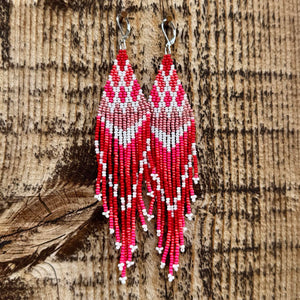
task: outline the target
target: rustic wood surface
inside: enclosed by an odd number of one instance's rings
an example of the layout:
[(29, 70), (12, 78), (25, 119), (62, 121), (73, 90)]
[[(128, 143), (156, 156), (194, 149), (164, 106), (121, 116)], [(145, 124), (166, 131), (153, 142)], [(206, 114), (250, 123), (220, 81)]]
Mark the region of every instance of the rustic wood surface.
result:
[[(129, 1), (63, 0), (1, 0), (0, 5), (0, 299), (300, 299), (300, 246), (299, 242), (300, 146), (300, 4), (299, 0), (133, 0)], [(152, 223), (148, 235), (138, 229), (139, 250), (127, 284), (121, 287), (118, 282), (118, 255), (113, 246), (113, 239), (108, 233), (108, 224), (101, 214), (101, 209), (93, 197), (96, 168), (93, 141), (96, 112), (102, 90), (118, 48), (116, 14), (125, 8), (128, 12), (132, 29), (127, 45), (129, 58), (147, 97), (163, 54), (165, 42), (159, 24), (164, 16), (172, 15), (178, 31), (178, 37), (173, 48), (173, 54), (179, 74), (195, 112), (200, 172), (200, 185), (197, 189), (198, 200), (194, 206), (195, 220), (189, 223), (186, 240), (187, 250), (181, 257), (181, 266), (173, 283), (167, 281), (167, 270), (159, 270), (159, 257), (154, 249), (156, 241)]]

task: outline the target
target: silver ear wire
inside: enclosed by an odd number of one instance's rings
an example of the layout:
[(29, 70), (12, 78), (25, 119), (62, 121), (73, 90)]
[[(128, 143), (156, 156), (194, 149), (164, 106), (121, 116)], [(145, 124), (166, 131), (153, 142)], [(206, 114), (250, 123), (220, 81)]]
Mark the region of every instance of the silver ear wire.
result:
[[(167, 41), (165, 48), (165, 54), (169, 54), (171, 53), (171, 49), (170, 47), (175, 43), (176, 37), (176, 29), (173, 23), (174, 22), (169, 21), (168, 19), (164, 19), (161, 25), (162, 30)], [(164, 25), (166, 22), (172, 27), (173, 31), (173, 36), (170, 41), (168, 37), (168, 36), (165, 30)]]
[[(130, 33), (131, 27), (126, 13), (122, 13), (118, 15), (117, 14), (116, 21), (121, 33), (120, 45), (120, 49), (126, 49), (126, 40), (128, 37)], [(127, 26), (125, 34), (123, 30), (123, 29), (120, 23), (121, 21), (121, 24), (123, 19), (125, 19)]]

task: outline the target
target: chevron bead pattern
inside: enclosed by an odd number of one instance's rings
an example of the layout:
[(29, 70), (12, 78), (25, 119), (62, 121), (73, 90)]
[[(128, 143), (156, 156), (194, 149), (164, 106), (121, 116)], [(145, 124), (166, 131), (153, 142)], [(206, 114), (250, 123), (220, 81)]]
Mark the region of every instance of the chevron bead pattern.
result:
[[(142, 182), (145, 177), (149, 196), (154, 194), (151, 188), (151, 171), (149, 166), (152, 165), (150, 142), (150, 107), (143, 94), (134, 74), (127, 55), (126, 50), (120, 50), (115, 61), (104, 89), (97, 116), (95, 136), (95, 148), (98, 166), (98, 173), (96, 183), (96, 198), (103, 203), (104, 214), (109, 220), (110, 233), (116, 236), (116, 249), (121, 249), (119, 268), (121, 272), (120, 282), (125, 283), (126, 279), (126, 268), (133, 266), (132, 254), (137, 248), (135, 239), (136, 217), (137, 211), (143, 228), (147, 232), (145, 220), (147, 213), (142, 197)], [(121, 220), (119, 220), (118, 207), (121, 207)]]
[(187, 96), (177, 75), (171, 56), (167, 53), (163, 58), (160, 68), (155, 80), (149, 99), (152, 107), (151, 128), (151, 143), (152, 155), (158, 176), (152, 176), (152, 181), (155, 191), (155, 198), (152, 198), (148, 212), (151, 220), (155, 199), (157, 203), (157, 230), (158, 242), (157, 251), (162, 254), (161, 267), (165, 266), (168, 255), (169, 257), (169, 282), (175, 278), (173, 272), (178, 270), (179, 264), (179, 253), (184, 251), (184, 238), (183, 234), (185, 227), (184, 212), (188, 219), (192, 219), (191, 204), (196, 198), (193, 187), (193, 179), (195, 183), (199, 182), (196, 152), (195, 135), (195, 123), (192, 110), (188, 101)]

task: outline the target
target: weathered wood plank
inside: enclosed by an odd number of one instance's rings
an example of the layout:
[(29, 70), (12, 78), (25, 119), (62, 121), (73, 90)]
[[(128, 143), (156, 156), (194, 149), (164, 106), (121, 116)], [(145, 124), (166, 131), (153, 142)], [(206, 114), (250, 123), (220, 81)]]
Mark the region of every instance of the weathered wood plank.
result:
[[(275, 0), (269, 1), (247, 0), (195, 0), (187, 1), (148, 0), (114, 1), (76, 0), (3, 0), (0, 4), (0, 288), (0, 299), (261, 299), (298, 299), (300, 295), (299, 274), (300, 256), (299, 252), (300, 136), (299, 98), (300, 82), (300, 5), (298, 0)], [(113, 238), (108, 235), (108, 225), (93, 197), (96, 166), (93, 144), (95, 117), (103, 85), (106, 80), (118, 48), (118, 32), (115, 21), (116, 14), (123, 8), (128, 10), (132, 29), (128, 44), (128, 53), (137, 78), (148, 96), (164, 50), (164, 39), (159, 25), (164, 15), (172, 14), (179, 33), (173, 51), (178, 72), (195, 112), (200, 184), (196, 189), (199, 199), (193, 207), (195, 218), (194, 222), (189, 222), (186, 236), (187, 250), (181, 258), (176, 280), (171, 284), (167, 281), (166, 270), (159, 269), (159, 258), (155, 252), (154, 224), (149, 224), (150, 232), (146, 234), (139, 229), (137, 233), (139, 248), (135, 265), (129, 273), (128, 285), (118, 285), (117, 253), (113, 246)]]

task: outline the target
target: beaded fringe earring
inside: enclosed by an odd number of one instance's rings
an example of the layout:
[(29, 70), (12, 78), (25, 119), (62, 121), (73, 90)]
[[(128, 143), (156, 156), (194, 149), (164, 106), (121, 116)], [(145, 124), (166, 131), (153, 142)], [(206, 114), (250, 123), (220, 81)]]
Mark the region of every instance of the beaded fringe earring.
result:
[[(96, 183), (96, 193), (95, 198), (102, 202), (105, 216), (109, 219), (109, 229), (111, 234), (115, 234), (116, 240), (115, 244), (117, 249), (121, 248), (120, 261), (118, 265), (121, 274), (120, 281), (124, 284), (126, 280), (126, 268), (133, 265), (132, 254), (137, 248), (135, 239), (136, 217), (137, 211), (143, 228), (147, 232), (145, 220), (147, 213), (142, 197), (142, 181), (146, 178), (148, 193), (152, 196), (150, 177), (151, 176), (149, 157), (151, 157), (150, 148), (150, 106), (146, 100), (138, 83), (128, 60), (125, 41), (130, 32), (130, 25), (126, 16), (127, 30), (124, 35), (118, 16), (116, 20), (122, 35), (119, 52), (116, 58), (103, 92), (98, 111), (95, 134), (95, 148), (98, 167), (98, 173)], [(120, 222), (118, 209), (121, 205)]]
[(169, 22), (173, 29), (174, 36), (170, 41), (164, 29), (165, 18), (162, 24), (162, 29), (167, 41), (165, 53), (159, 70), (154, 83), (149, 99), (152, 107), (151, 128), (151, 143), (152, 155), (158, 176), (153, 177), (152, 181), (155, 191), (155, 196), (150, 203), (149, 212), (149, 218), (151, 220), (155, 199), (157, 203), (157, 230), (158, 242), (157, 251), (162, 255), (161, 264), (161, 268), (165, 267), (167, 256), (169, 256), (169, 282), (174, 279), (173, 271), (177, 271), (179, 266), (179, 252), (185, 252), (184, 239), (185, 222), (184, 215), (190, 220), (192, 219), (191, 204), (190, 199), (193, 203), (196, 199), (193, 187), (193, 183), (199, 183), (195, 138), (195, 123), (192, 110), (188, 101), (187, 96), (177, 75), (170, 53), (170, 46), (175, 43), (176, 34), (176, 30), (172, 22)]

